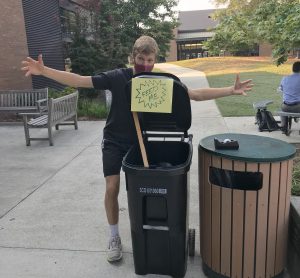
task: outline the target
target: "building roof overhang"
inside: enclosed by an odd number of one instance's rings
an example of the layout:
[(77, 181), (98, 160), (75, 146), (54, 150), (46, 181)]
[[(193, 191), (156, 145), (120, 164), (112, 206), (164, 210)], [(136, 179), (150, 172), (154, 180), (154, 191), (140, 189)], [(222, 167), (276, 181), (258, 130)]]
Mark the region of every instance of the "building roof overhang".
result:
[(214, 32), (210, 32), (212, 31), (208, 32), (194, 32), (178, 33), (176, 40), (177, 41), (186, 41), (186, 40), (190, 41), (201, 40), (205, 40), (209, 38), (212, 38), (214, 34)]
[(213, 18), (213, 14), (218, 10), (214, 9), (208, 9), (210, 10), (205, 10), (185, 11), (181, 11), (180, 10), (178, 19), (180, 24), (178, 28), (178, 32), (185, 30), (187, 31), (191, 31), (196, 29), (200, 29), (200, 28), (204, 30), (213, 29), (217, 26), (218, 22), (218, 20), (214, 20)]

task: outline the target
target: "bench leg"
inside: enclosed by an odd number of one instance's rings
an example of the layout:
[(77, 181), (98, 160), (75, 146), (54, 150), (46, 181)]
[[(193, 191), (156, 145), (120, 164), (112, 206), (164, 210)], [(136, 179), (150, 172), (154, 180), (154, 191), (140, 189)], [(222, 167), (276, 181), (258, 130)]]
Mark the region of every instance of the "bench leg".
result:
[(78, 130), (78, 120), (77, 113), (74, 118), (75, 131), (76, 130)]
[(52, 146), (53, 146), (53, 141), (52, 128), (49, 124), (48, 126), (48, 131), (49, 145)]
[(289, 117), (288, 120), (288, 127), (287, 134), (288, 132), (287, 136), (289, 136), (291, 132), (292, 122), (292, 117)]
[(287, 136), (289, 136), (291, 134), (292, 120), (293, 118), (289, 116), (287, 118), (285, 127), (283, 129), (283, 133)]
[(24, 127), (25, 136), (26, 146), (30, 146), (30, 141), (29, 128), (27, 122), (28, 122), (27, 115), (23, 115), (23, 119)]

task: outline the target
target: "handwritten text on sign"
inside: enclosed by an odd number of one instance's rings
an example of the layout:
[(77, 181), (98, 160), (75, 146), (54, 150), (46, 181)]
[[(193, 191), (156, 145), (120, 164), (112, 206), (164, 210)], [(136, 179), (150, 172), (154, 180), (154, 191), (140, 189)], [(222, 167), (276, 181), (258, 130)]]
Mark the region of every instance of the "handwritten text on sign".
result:
[(171, 113), (172, 111), (173, 84), (173, 80), (168, 79), (146, 78), (133, 78), (132, 81), (131, 107), (131, 110), (137, 112), (150, 112), (167, 113)]

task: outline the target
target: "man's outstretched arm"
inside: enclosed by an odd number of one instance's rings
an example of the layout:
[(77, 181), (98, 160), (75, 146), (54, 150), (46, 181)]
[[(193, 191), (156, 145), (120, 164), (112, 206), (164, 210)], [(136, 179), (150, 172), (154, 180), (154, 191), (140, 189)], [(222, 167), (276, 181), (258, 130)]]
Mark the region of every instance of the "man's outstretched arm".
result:
[(49, 67), (46, 67), (43, 62), (42, 56), (41, 53), (38, 57), (38, 60), (35, 60), (29, 57), (25, 58), (27, 59), (21, 62), (23, 66), (21, 70), (25, 71), (25, 76), (36, 75), (41, 75), (56, 81), (62, 84), (67, 85), (71, 87), (76, 87), (93, 88), (93, 85), (91, 76), (83, 76), (76, 74), (64, 71), (60, 71)]
[(246, 92), (251, 90), (253, 86), (253, 84), (251, 84), (252, 80), (251, 79), (241, 82), (238, 74), (237, 74), (235, 82), (233, 86), (220, 88), (209, 88), (189, 89), (188, 91), (190, 99), (197, 101), (209, 100), (232, 95), (247, 95)]

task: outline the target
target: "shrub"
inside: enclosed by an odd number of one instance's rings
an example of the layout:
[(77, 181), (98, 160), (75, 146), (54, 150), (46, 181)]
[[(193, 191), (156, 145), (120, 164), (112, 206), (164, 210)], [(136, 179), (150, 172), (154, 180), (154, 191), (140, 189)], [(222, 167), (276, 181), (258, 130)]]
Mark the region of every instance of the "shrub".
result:
[[(101, 119), (105, 119), (107, 117), (108, 113), (108, 109), (106, 108), (106, 104), (102, 102), (99, 99), (95, 98), (99, 95), (99, 91), (94, 92), (96, 91), (93, 89), (83, 89), (79, 97), (78, 106), (78, 117), (83, 117), (89, 120)], [(56, 98), (70, 94), (76, 91), (76, 89), (71, 87), (66, 87), (63, 91), (59, 91), (52, 88), (49, 88), (49, 98)]]
[(78, 116), (81, 117), (87, 117), (87, 119), (104, 119), (107, 117), (108, 113), (105, 103), (100, 102), (96, 100), (92, 100), (85, 98), (80, 98), (78, 104)]
[(52, 88), (48, 88), (48, 94), (49, 98), (56, 98), (64, 96), (72, 93), (76, 91), (76, 89), (71, 87), (66, 87), (64, 90), (60, 91)]
[(300, 196), (300, 163), (296, 163), (295, 161), (293, 172), (292, 179), (292, 195)]

